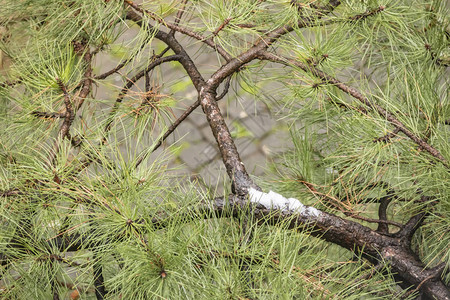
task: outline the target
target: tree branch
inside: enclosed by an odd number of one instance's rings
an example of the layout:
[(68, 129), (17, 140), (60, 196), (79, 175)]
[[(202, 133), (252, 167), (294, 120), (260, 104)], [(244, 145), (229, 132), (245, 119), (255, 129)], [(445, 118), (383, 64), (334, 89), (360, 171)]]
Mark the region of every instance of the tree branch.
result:
[[(124, 0), (124, 2), (137, 11), (145, 15), (147, 15), (159, 23), (174, 31), (182, 33), (188, 36), (198, 40), (204, 43), (212, 48), (218, 52), (227, 61), (231, 59), (231, 55), (222, 47), (218, 45), (214, 42), (213, 37), (206, 38), (199, 34), (186, 28), (180, 26), (176, 24), (168, 22), (154, 14), (154, 13), (142, 8), (142, 7), (132, 1), (128, 0)], [(173, 34), (169, 34), (172, 36), (173, 38)]]
[[(392, 200), (392, 195), (390, 192), (389, 194), (381, 198), (380, 201), (379, 209), (378, 210), (379, 220), (387, 220), (387, 209), (389, 204)], [(378, 232), (387, 234), (389, 231), (388, 224), (384, 223), (379, 223), (377, 230)]]
[[(187, 208), (183, 214), (176, 214), (177, 222), (186, 222), (206, 218), (242, 217), (242, 211), (249, 213), (248, 217), (262, 225), (277, 225), (296, 230), (307, 230), (312, 235), (362, 255), (375, 264), (381, 261), (386, 261), (390, 263), (393, 272), (397, 273), (407, 284), (414, 286), (431, 298), (442, 299), (450, 299), (450, 292), (440, 279), (436, 268), (426, 269), (423, 264), (411, 251), (405, 241), (406, 235), (387, 236), (353, 221), (347, 220), (323, 211), (314, 210), (318, 213), (310, 213), (312, 209), (307, 206), (299, 212), (287, 210), (269, 209), (259, 204), (250, 204), (252, 208), (250, 210), (248, 200), (231, 194), (227, 200), (223, 197), (215, 198), (212, 202)], [(50, 247), (57, 247), (65, 251), (76, 251), (82, 249), (95, 249), (99, 245), (88, 242), (76, 234), (70, 237), (58, 236), (48, 242)], [(163, 213), (151, 218), (151, 223), (155, 229), (161, 229), (173, 223), (174, 215)], [(19, 243), (13, 243), (11, 247), (21, 247)], [(143, 223), (144, 219), (135, 222)]]
[(65, 107), (64, 120), (59, 130), (58, 136), (54, 144), (50, 159), (51, 165), (55, 165), (56, 161), (55, 160), (60, 148), (60, 144), (65, 137), (69, 133), (70, 127), (74, 119), (74, 113), (71, 102), (70, 97), (63, 82), (59, 78), (55, 78), (59, 87), (63, 93), (64, 97), (64, 103)]
[(182, 57), (179, 55), (172, 55), (170, 56), (157, 58), (157, 59), (152, 61), (146, 68), (142, 70), (131, 78), (127, 80), (127, 82), (120, 92), (118, 98), (117, 98), (113, 107), (109, 115), (107, 124), (104, 130), (105, 138), (106, 140), (106, 133), (110, 130), (113, 120), (115, 114), (120, 104), (121, 103), (131, 87), (141, 78), (147, 73), (149, 72), (157, 66), (161, 65), (163, 63), (171, 61), (179, 61)]
[(450, 168), (447, 161), (438, 150), (430, 145), (406, 128), (406, 126), (398, 120), (389, 112), (379, 105), (372, 102), (360, 92), (354, 88), (349, 86), (330, 76), (313, 66), (305, 64), (301, 62), (287, 58), (284, 58), (262, 50), (259, 54), (259, 58), (263, 60), (267, 60), (287, 65), (293, 65), (300, 68), (306, 72), (310, 72), (315, 76), (319, 78), (325, 83), (331, 84), (358, 100), (370, 108), (375, 110), (380, 116), (384, 117), (414, 142), (434, 157), (438, 159), (446, 168)]

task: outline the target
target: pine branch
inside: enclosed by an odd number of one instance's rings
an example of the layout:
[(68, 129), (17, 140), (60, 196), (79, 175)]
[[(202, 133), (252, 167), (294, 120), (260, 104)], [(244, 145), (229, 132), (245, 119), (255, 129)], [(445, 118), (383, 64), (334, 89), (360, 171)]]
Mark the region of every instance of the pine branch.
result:
[[(55, 249), (62, 251), (61, 255), (45, 257), (55, 263), (61, 262), (71, 266), (62, 260), (68, 252), (83, 250), (92, 252), (94, 260), (93, 269), (95, 291), (97, 299), (103, 299), (107, 293), (105, 287), (104, 268), (107, 262), (99, 259), (104, 254), (103, 247), (99, 247), (101, 242), (113, 246), (118, 245), (124, 241), (122, 234), (108, 233), (109, 228), (103, 229), (99, 226), (99, 233), (106, 239), (102, 239), (98, 236), (86, 234), (84, 230), (79, 231), (74, 228), (69, 228), (71, 223), (76, 220), (77, 213), (68, 213), (63, 216), (63, 224), (58, 235), (46, 240), (38, 240), (28, 233), (37, 231), (41, 228), (33, 228), (41, 213), (41, 203), (46, 208), (53, 205), (58, 215), (54, 217), (48, 214), (52, 221), (59, 221), (60, 211), (68, 207), (57, 207), (61, 201), (69, 202), (70, 211), (76, 211), (78, 206), (83, 212), (86, 206), (89, 211), (81, 215), (92, 218), (98, 214), (111, 213), (117, 216), (119, 221), (131, 226), (137, 225), (155, 233), (160, 229), (168, 229), (157, 232), (164, 238), (166, 233), (176, 230), (185, 223), (192, 222), (193, 227), (200, 219), (223, 218), (234, 218), (240, 221), (240, 245), (231, 245), (246, 248), (259, 242), (258, 235), (252, 236), (253, 228), (259, 224), (267, 226), (279, 226), (283, 229), (289, 229), (310, 234), (330, 243), (336, 244), (365, 258), (380, 268), (388, 265), (396, 278), (404, 283), (399, 283), (402, 287), (413, 288), (412, 293), (419, 291), (425, 296), (431, 298), (450, 299), (449, 291), (441, 278), (445, 264), (432, 268), (426, 268), (422, 261), (414, 254), (411, 248), (411, 240), (415, 232), (421, 225), (428, 212), (424, 209), (418, 211), (405, 225), (387, 219), (389, 202), (395, 199), (406, 201), (395, 194), (402, 195), (407, 195), (408, 189), (402, 190), (396, 186), (396, 190), (391, 190), (388, 184), (380, 183), (382, 179), (386, 182), (396, 182), (397, 178), (389, 178), (387, 173), (376, 173), (378, 182), (370, 186), (381, 186), (387, 195), (377, 200), (380, 204), (378, 210), (378, 219), (367, 218), (355, 214), (351, 207), (345, 211), (341, 206), (332, 203), (342, 212), (349, 217), (378, 224), (378, 230), (373, 230), (356, 222), (338, 217), (337, 215), (318, 210), (312, 207), (297, 203), (299, 208), (295, 210), (288, 207), (276, 209), (272, 206), (263, 205), (262, 202), (256, 203), (252, 197), (247, 198), (247, 190), (259, 189), (247, 173), (226, 123), (217, 103), (221, 99), (228, 93), (231, 77), (252, 61), (258, 59), (279, 62), (289, 65), (293, 64), (320, 79), (322, 83), (316, 84), (330, 84), (337, 87), (360, 102), (368, 108), (357, 108), (342, 104), (337, 104), (366, 114), (370, 110), (374, 111), (387, 120), (394, 126), (393, 132), (373, 141), (388, 142), (397, 133), (402, 132), (423, 149), (427, 151), (434, 157), (448, 167), (448, 163), (439, 151), (431, 146), (428, 141), (428, 134), (431, 134), (431, 130), (427, 131), (425, 139), (411, 131), (391, 113), (375, 103), (354, 88), (350, 87), (316, 68), (317, 60), (310, 60), (310, 64), (305, 64), (273, 55), (267, 51), (271, 46), (276, 44), (280, 38), (284, 38), (295, 29), (309, 27), (319, 23), (325, 24), (328, 20), (318, 22), (324, 17), (332, 12), (341, 2), (334, 0), (329, 1), (327, 5), (319, 5), (315, 3), (310, 3), (311, 15), (302, 17), (296, 25), (291, 20), (280, 22), (275, 30), (260, 31), (261, 35), (254, 41), (248, 45), (245, 51), (233, 57), (215, 42), (215, 37), (224, 35), (223, 30), (235, 21), (229, 17), (214, 20), (219, 26), (212, 30), (211, 34), (206, 37), (190, 29), (180, 25), (188, 1), (182, 0), (173, 23), (167, 22), (156, 14), (131, 1), (124, 0), (127, 11), (127, 17), (148, 30), (152, 37), (164, 43), (168, 46), (159, 57), (154, 55), (151, 63), (158, 59), (170, 59), (162, 56), (171, 49), (175, 54), (171, 57), (175, 57), (191, 80), (199, 96), (198, 100), (185, 111), (169, 128), (157, 144), (153, 151), (177, 128), (195, 108), (201, 105), (216, 140), (229, 176), (232, 182), (233, 192), (229, 199), (217, 198), (210, 202), (186, 207), (184, 198), (179, 202), (181, 206), (174, 210), (164, 207), (162, 212), (156, 213), (151, 216), (139, 217), (130, 216), (127, 211), (119, 206), (126, 204), (128, 194), (137, 197), (130, 202), (135, 214), (139, 210), (138, 205), (134, 208), (134, 201), (141, 203), (141, 191), (146, 195), (152, 194), (151, 199), (157, 198), (159, 207), (160, 202), (170, 201), (175, 198), (172, 187), (168, 188), (163, 185), (133, 190), (134, 171), (132, 167), (128, 170), (127, 162), (114, 168), (114, 172), (119, 171), (128, 172), (125, 176), (130, 175), (130, 186), (127, 181), (125, 191), (117, 192), (117, 187), (123, 188), (120, 181), (123, 175), (111, 174), (110, 170), (99, 171), (95, 175), (99, 180), (87, 172), (86, 176), (72, 177), (73, 181), (67, 179), (61, 180), (56, 173), (51, 183), (51, 179), (35, 180), (32, 187), (20, 184), (14, 189), (0, 192), (7, 202), (1, 206), (8, 214), (10, 205), (15, 205), (11, 211), (11, 216), (7, 216), (5, 226), (12, 226), (15, 236), (6, 241), (0, 256), (3, 273), (11, 266), (19, 266), (23, 258), (27, 259), (29, 253), (51, 250), (53, 254)], [(60, 140), (65, 138), (69, 139), (74, 147), (78, 147), (82, 141), (76, 137), (70, 136), (70, 127), (77, 112), (91, 91), (92, 83), (92, 69), (91, 64), (92, 58), (101, 48), (98, 44), (103, 45), (107, 43), (103, 41), (90, 43), (97, 38), (90, 36), (90, 25), (82, 27), (82, 33), (88, 37), (89, 42), (74, 42), (75, 54), (82, 58), (84, 66), (83, 79), (75, 89), (76, 93), (69, 94), (65, 85), (58, 82), (63, 93), (65, 110), (64, 114), (58, 114), (43, 112), (32, 112), (37, 117), (61, 118), (63, 122), (57, 137), (63, 136)], [(204, 78), (205, 74), (200, 67), (186, 51), (187, 47), (180, 43), (175, 37), (177, 32), (186, 37), (191, 37), (200, 41), (213, 49), (225, 58), (226, 63), (221, 67), (209, 78)], [(265, 263), (260, 267), (270, 267), (280, 264), (281, 257), (272, 251), (268, 253), (262, 262), (253, 259), (253, 254), (250, 255), (250, 262), (246, 255), (236, 258), (241, 260), (239, 265), (241, 268), (239, 274), (240, 283), (246, 285), (246, 297), (253, 295), (258, 283), (252, 275), (252, 265)], [(119, 106), (131, 88), (141, 77), (145, 77), (145, 92), (151, 92), (151, 85), (148, 67), (126, 82), (113, 105), (104, 131), (103, 145), (112, 127)], [(379, 8), (350, 18), (346, 24), (354, 23), (365, 19), (384, 11), (384, 7), (380, 6)], [(356, 281), (350, 279), (351, 289), (372, 289), (359, 282), (372, 277), (372, 272), (363, 276), (355, 275)], [(150, 24), (142, 25), (143, 20), (136, 11), (153, 19), (158, 23), (169, 28), (169, 32), (157, 29)], [(160, 270), (159, 276), (163, 279), (169, 276), (163, 264), (163, 258), (154, 252), (157, 259), (152, 261)], [(83, 21), (86, 16), (77, 14), (83, 10), (75, 4), (70, 4), (70, 8), (76, 11), (75, 22)], [(28, 164), (18, 165), (14, 172), (17, 172), (19, 179), (30, 174), (20, 170), (30, 168)], [(111, 70), (98, 76), (109, 76), (127, 64), (131, 59), (123, 62)], [(120, 17), (108, 19), (107, 25), (100, 25), (102, 30), (112, 29), (112, 24), (116, 24)], [(98, 184), (103, 187), (88, 192), (89, 196), (85, 196), (84, 189), (84, 185)], [(362, 191), (368, 188), (364, 180), (360, 181), (347, 183), (356, 189), (363, 185)], [(96, 154), (90, 154), (82, 166), (85, 167), (93, 161), (100, 161)], [(121, 273), (129, 271), (122, 266), (126, 261), (116, 257), (113, 252), (111, 256), (121, 265)], [(142, 243), (149, 249), (150, 245), (139, 233), (135, 242)], [(400, 231), (394, 234), (389, 234), (389, 225), (400, 227)], [(53, 297), (58, 297), (56, 285), (57, 281), (51, 281)], [(25, 81), (24, 87), (31, 89), (25, 93), (34, 94), (34, 86)], [(120, 293), (118, 286), (111, 285), (110, 293)], [(329, 291), (324, 287), (319, 284), (312, 286), (322, 292)], [(218, 88), (224, 83), (223, 92), (217, 96)], [(111, 1), (105, 0), (104, 8), (108, 10)], [(99, 218), (97, 224), (104, 225), (109, 224)], [(121, 8), (117, 7), (113, 15), (118, 16)], [(389, 161), (378, 163), (390, 168)], [(312, 193), (324, 195), (312, 190), (314, 186), (307, 186)], [(112, 184), (102, 182), (104, 178), (111, 179)], [(428, 202), (429, 197), (422, 196), (421, 202)], [(279, 267), (281, 273), (293, 271)], [(258, 9), (250, 13), (257, 18)], [(345, 163), (345, 168), (350, 168), (355, 165)], [(141, 163), (144, 156), (139, 158), (136, 167)], [(356, 168), (355, 173), (360, 177), (360, 169)], [(419, 179), (413, 174), (414, 185)], [(430, 190), (442, 188), (430, 185)], [(233, 31), (240, 26), (233, 24)], [(109, 34), (105, 32), (105, 38), (110, 39)], [(72, 117), (72, 121), (68, 125), (66, 121)], [(434, 55), (432, 51), (431, 55), (433, 60), (437, 60)], [(46, 228), (50, 229), (51, 225), (43, 224)], [(421, 184), (425, 186), (428, 182), (424, 180)], [(49, 29), (41, 24), (39, 28)], [(56, 192), (66, 188), (66, 192)], [(372, 198), (362, 199), (372, 202)], [(323, 164), (319, 164), (317, 168), (322, 168)], [(259, 0), (258, 2), (263, 4), (264, 0)], [(386, 18), (390, 18), (390, 14), (386, 14)], [(415, 165), (411, 165), (415, 173)], [(116, 199), (121, 205), (115, 204)], [(19, 212), (15, 219), (14, 213)], [(369, 167), (361, 169), (364, 172)], [(15, 186), (9, 183), (5, 186)], [(151, 206), (148, 211), (154, 211)], [(67, 104), (73, 106), (68, 109)], [(266, 21), (261, 18), (257, 21)], [(358, 158), (358, 163), (363, 161)], [(81, 194), (78, 189), (83, 189)], [(11, 227), (5, 227), (8, 231)], [(309, 282), (307, 278), (302, 280)], [(103, 131), (100, 129), (96, 134)], [(193, 6), (198, 4), (192, 2)], [(323, 55), (321, 59), (327, 58)], [(96, 50), (90, 51), (93, 47)], [(435, 165), (431, 164), (430, 169)], [(83, 136), (83, 141), (87, 142)], [(407, 117), (411, 116), (405, 113)], [(296, 242), (291, 240), (292, 244)], [(11, 164), (7, 161), (8, 166)], [(91, 21), (85, 23), (90, 24)], [(23, 213), (19, 210), (23, 209)]]
[[(186, 5), (188, 1), (189, 0), (182, 0), (181, 4), (181, 8), (179, 9), (175, 18), (174, 25), (178, 26), (184, 13), (186, 9)], [(172, 28), (169, 34), (174, 35), (176, 31), (173, 29)]]
[[(411, 237), (402, 233), (393, 237), (379, 233), (358, 223), (341, 218), (323, 211), (313, 214), (309, 213), (310, 209), (306, 206), (300, 213), (288, 210), (268, 209), (260, 205), (248, 210), (248, 201), (235, 195), (230, 195), (228, 200), (222, 197), (216, 198), (210, 203), (206, 203), (202, 206), (195, 206), (186, 210), (182, 216), (175, 216), (179, 221), (188, 222), (201, 218), (207, 218), (216, 217), (221, 218), (234, 217), (239, 218), (243, 210), (251, 213), (251, 218), (261, 224), (276, 226), (280, 224), (294, 230), (305, 230), (320, 238), (362, 255), (375, 264), (381, 261), (388, 261), (395, 272), (410, 285), (414, 285), (429, 296), (439, 299), (446, 299), (450, 297), (450, 293), (441, 280), (432, 280), (428, 278), (436, 278), (438, 271), (434, 269), (426, 269), (416, 256), (412, 254), (408, 243), (404, 241)], [(99, 245), (86, 243), (77, 234), (70, 237), (55, 237), (48, 245), (58, 245), (62, 251), (76, 251), (80, 249), (95, 249)], [(150, 220), (155, 229), (161, 229), (172, 223), (173, 216), (161, 212), (158, 217), (154, 217)], [(416, 216), (413, 221), (408, 222), (403, 232), (411, 232), (409, 228), (418, 226)], [(96, 279), (100, 277), (100, 271), (97, 267)], [(12, 243), (12, 247), (20, 247), (19, 243)], [(98, 287), (103, 286), (99, 279)]]
[(115, 115), (121, 103), (131, 87), (136, 84), (136, 82), (156, 67), (166, 62), (175, 61), (179, 61), (182, 57), (179, 55), (173, 55), (165, 57), (160, 57), (153, 60), (146, 68), (142, 70), (131, 78), (126, 80), (127, 82), (120, 92), (111, 111), (109, 115), (107, 124), (104, 129), (104, 134), (106, 140), (106, 134), (107, 134), (111, 128), (113, 122), (113, 118)]
[[(127, 82), (120, 92), (118, 97), (115, 102), (110, 112), (107, 123), (103, 131), (103, 138), (101, 142), (101, 146), (105, 144), (107, 139), (107, 134), (111, 128), (114, 121), (114, 117), (121, 103), (131, 87), (140, 79), (145, 76), (145, 74), (149, 72), (155, 68), (163, 63), (171, 61), (179, 61), (182, 57), (178, 55), (172, 55), (165, 57), (160, 57), (150, 63), (146, 68), (142, 70), (131, 78), (127, 80)], [(75, 172), (72, 173), (77, 174), (83, 170), (91, 164), (95, 159), (90, 154), (81, 164)], [(163, 50), (164, 53), (168, 50)]]
[[(201, 104), (216, 140), (229, 176), (233, 183), (233, 190), (238, 194), (245, 195), (248, 188), (252, 186), (258, 188), (250, 178), (240, 158), (231, 135), (218, 106), (215, 100), (216, 96), (216, 90), (223, 80), (239, 70), (242, 66), (256, 58), (261, 50), (266, 49), (279, 38), (285, 34), (293, 31), (294, 26), (286, 25), (267, 33), (265, 37), (248, 50), (237, 57), (232, 59), (227, 59), (227, 63), (211, 76), (209, 80), (205, 82), (198, 70), (181, 45), (170, 35), (159, 30), (154, 36), (165, 42), (177, 55), (182, 55), (184, 59), (180, 61), (193, 83), (199, 93)], [(132, 1), (123, 0), (129, 5), (141, 13), (146, 13), (158, 22), (163, 23), (163, 20), (158, 17), (154, 14), (143, 9)], [(201, 36), (180, 27), (176, 27), (169, 23), (164, 23), (167, 27), (195, 38), (199, 40), (204, 40)], [(320, 10), (320, 14), (331, 11), (341, 3), (338, 1), (331, 1), (327, 7)], [(302, 20), (296, 25), (305, 26), (310, 20), (310, 19)], [(142, 20), (134, 14), (133, 18), (137, 23)]]
[(99, 257), (96, 255), (94, 255), (93, 258), (95, 262), (94, 261), (93, 269), (94, 283), (96, 299), (101, 300), (105, 299), (105, 296), (107, 293), (104, 282), (103, 272), (103, 268), (100, 262), (98, 262)]
[[(131, 58), (128, 58), (122, 62), (114, 68), (102, 74), (95, 76), (94, 79), (99, 80), (100, 80), (104, 79), (120, 70), (135, 58), (133, 57), (129, 57)], [(153, 58), (156, 59), (160, 58), (165, 55), (165, 53), (171, 48), (165, 48), (161, 53), (157, 55), (153, 55)], [(142, 50), (146, 45), (147, 44), (143, 44), (141, 47)]]
[[(153, 152), (157, 150), (162, 144), (176, 129), (196, 108), (200, 106), (200, 101), (198, 100), (189, 106), (177, 120), (173, 122), (163, 135), (157, 142), (153, 148), (151, 152)], [(222, 94), (217, 97), (216, 96), (216, 101), (220, 101), (228, 92), (228, 90), (230, 86), (231, 77), (228, 77), (223, 91)], [(147, 153), (144, 154), (138, 158), (135, 167), (137, 168), (147, 156)]]
[(331, 84), (358, 100), (370, 108), (375, 110), (380, 116), (384, 117), (414, 142), (442, 163), (446, 168), (450, 168), (447, 161), (437, 149), (427, 143), (422, 139), (406, 128), (406, 126), (397, 119), (389, 112), (379, 105), (372, 102), (360, 92), (354, 88), (347, 85), (323, 72), (313, 66), (302, 63), (291, 59), (280, 57), (266, 51), (264, 52), (259, 53), (259, 58), (263, 60), (267, 60), (280, 63), (282, 64), (293, 65), (300, 68), (306, 72), (308, 72), (319, 78), (325, 83)]
[[(214, 42), (213, 37), (206, 38), (199, 34), (186, 28), (180, 26), (176, 24), (168, 22), (162, 19), (155, 14), (147, 10), (142, 8), (137, 4), (132, 1), (128, 0), (124, 0), (124, 2), (137, 11), (145, 15), (147, 15), (159, 23), (174, 31), (179, 32), (202, 42), (209, 46), (219, 53), (223, 57), (224, 57), (227, 61), (231, 59), (231, 55), (222, 47)], [(141, 21), (139, 17), (138, 21)], [(169, 34), (172, 36), (173, 38), (173, 34)]]
[[(387, 209), (389, 204), (392, 200), (392, 197), (393, 193), (387, 193), (389, 194), (385, 196), (380, 199), (380, 203), (378, 211), (379, 220), (387, 220)], [(385, 234), (389, 233), (389, 229), (386, 223), (380, 223), (378, 226), (377, 231)]]
[(30, 113), (35, 116), (35, 117), (47, 119), (62, 118), (66, 117), (65, 116), (65, 113), (53, 112), (52, 112), (34, 111)]
[(59, 130), (57, 139), (54, 144), (50, 159), (51, 165), (54, 166), (56, 162), (56, 158), (60, 148), (60, 144), (65, 137), (66, 137), (69, 132), (71, 126), (74, 119), (74, 112), (72, 106), (71, 100), (67, 90), (63, 82), (59, 78), (55, 78), (59, 87), (63, 93), (64, 97), (64, 103), (65, 107), (64, 120)]

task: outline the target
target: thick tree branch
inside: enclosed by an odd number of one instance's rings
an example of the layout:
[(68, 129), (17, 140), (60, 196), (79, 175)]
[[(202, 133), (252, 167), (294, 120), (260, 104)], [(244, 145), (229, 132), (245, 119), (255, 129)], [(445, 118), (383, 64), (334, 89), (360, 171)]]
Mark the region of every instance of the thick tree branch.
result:
[[(281, 36), (292, 31), (294, 27), (290, 25), (286, 25), (274, 30), (270, 32), (263, 38), (247, 51), (235, 58), (231, 59), (215, 73), (212, 76), (206, 83), (196, 67), (183, 48), (171, 35), (158, 30), (154, 36), (165, 42), (175, 53), (183, 56), (181, 63), (190, 77), (200, 96), (200, 103), (206, 115), (211, 128), (218, 144), (227, 172), (233, 183), (233, 191), (240, 195), (245, 195), (249, 187), (259, 188), (253, 182), (246, 171), (224, 119), (216, 102), (216, 91), (218, 87), (223, 80), (237, 71), (245, 64), (251, 61), (257, 57), (259, 52), (267, 48)], [(154, 14), (143, 9), (132, 1), (123, 0), (133, 8), (142, 13), (147, 13), (154, 19), (161, 23), (165, 22)], [(202, 40), (202, 37), (190, 32), (187, 34), (186, 30), (172, 25), (166, 25), (170, 28), (193, 37)], [(340, 1), (330, 1), (329, 5), (321, 11), (321, 13), (330, 11), (340, 4)], [(141, 17), (131, 14), (131, 17), (137, 22), (141, 22)], [(309, 19), (299, 22), (298, 26), (303, 26), (312, 20)]]
[[(426, 269), (423, 264), (411, 251), (404, 243), (404, 238), (390, 237), (376, 232), (358, 223), (340, 218), (322, 211), (316, 216), (306, 213), (297, 214), (290, 211), (271, 210), (264, 208), (257, 208), (252, 211), (254, 219), (266, 224), (283, 224), (292, 229), (309, 228), (313, 230), (311, 234), (327, 241), (341, 246), (352, 251), (360, 252), (371, 261), (375, 263), (380, 260), (389, 262), (393, 270), (408, 284), (416, 287), (425, 293), (428, 297), (438, 299), (450, 299), (450, 291), (440, 279), (436, 270), (432, 269)], [(230, 196), (229, 203), (219, 198), (214, 201), (213, 208), (209, 213), (217, 216), (236, 215), (239, 210), (247, 205), (245, 201), (240, 200), (238, 197)]]
[[(186, 210), (182, 215), (178, 214), (175, 216), (179, 222), (188, 222), (199, 219), (215, 217), (222, 218), (231, 217), (242, 218), (242, 212), (250, 213), (252, 219), (261, 224), (285, 226), (290, 229), (301, 230), (306, 230), (315, 236), (362, 255), (375, 264), (381, 261), (389, 262), (393, 271), (408, 285), (414, 286), (431, 298), (442, 299), (450, 299), (450, 292), (440, 279), (441, 269), (427, 269), (409, 249), (409, 244), (404, 241), (410, 237), (403, 234), (388, 236), (380, 233), (353, 221), (343, 219), (320, 210), (313, 214), (307, 206), (300, 212), (296, 212), (288, 210), (268, 209), (259, 204), (250, 205), (254, 208), (249, 209), (249, 201), (235, 195), (230, 195), (228, 199), (221, 197), (203, 205), (198, 205)], [(50, 247), (57, 247), (63, 251), (76, 251), (82, 249), (95, 249), (99, 245), (91, 243), (76, 234), (71, 236), (58, 236), (48, 242)], [(154, 217), (151, 222), (155, 229), (161, 229), (173, 223), (173, 216), (165, 214), (155, 214), (160, 217)], [(11, 247), (21, 247), (19, 243), (13, 243)], [(417, 221), (409, 222), (417, 228)], [(136, 220), (141, 224), (145, 220)], [(408, 223), (405, 227), (409, 227)]]

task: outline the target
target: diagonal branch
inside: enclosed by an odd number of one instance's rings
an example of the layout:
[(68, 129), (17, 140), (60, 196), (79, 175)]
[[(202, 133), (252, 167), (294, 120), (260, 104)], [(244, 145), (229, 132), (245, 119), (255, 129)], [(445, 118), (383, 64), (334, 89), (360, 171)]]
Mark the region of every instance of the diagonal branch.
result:
[[(124, 2), (137, 11), (145, 15), (147, 15), (159, 23), (165, 26), (173, 31), (179, 32), (202, 42), (209, 46), (218, 52), (227, 61), (231, 60), (231, 55), (222, 47), (214, 42), (213, 37), (208, 38), (204, 37), (200, 34), (178, 25), (177, 23), (171, 23), (166, 21), (158, 16), (154, 13), (143, 8), (139, 5), (129, 0), (124, 0)], [(174, 34), (169, 34), (172, 36)]]
[(293, 65), (300, 68), (306, 72), (310, 72), (315, 76), (319, 78), (324, 82), (333, 85), (361, 102), (370, 108), (375, 110), (380, 116), (384, 117), (414, 142), (440, 161), (445, 167), (450, 168), (448, 162), (439, 151), (419, 137), (412, 132), (401, 122), (397, 119), (389, 112), (379, 105), (371, 101), (359, 91), (330, 76), (322, 71), (313, 66), (305, 64), (301, 62), (287, 58), (281, 57), (266, 51), (261, 51), (259, 58), (263, 60), (267, 60), (287, 65)]
[[(251, 199), (251, 210), (247, 198), (243, 198), (236, 195), (230, 195), (227, 200), (223, 197), (215, 198), (210, 202), (186, 208), (185, 212), (174, 214), (158, 213), (148, 221), (155, 230), (162, 229), (173, 224), (175, 217), (177, 223), (210, 218), (226, 218), (231, 217), (238, 218), (242, 217), (242, 211), (248, 212), (250, 218), (260, 224), (275, 226), (282, 226), (287, 229), (306, 231), (312, 235), (324, 240), (360, 254), (376, 265), (381, 261), (389, 262), (393, 272), (397, 274), (408, 286), (412, 286), (425, 293), (428, 297), (438, 299), (450, 299), (450, 292), (440, 278), (442, 271), (442, 265), (435, 268), (425, 268), (424, 264), (410, 251), (405, 235), (397, 235), (391, 236), (385, 235), (353, 221), (344, 219), (332, 214), (299, 203), (299, 208), (295, 209), (284, 208), (278, 209), (269, 208), (264, 204)], [(89, 249), (96, 251), (98, 244), (76, 234), (69, 236), (58, 236), (47, 242), (50, 247), (57, 247), (62, 251), (77, 251), (83, 249)], [(99, 267), (95, 273), (98, 280), (97, 288), (102, 286)], [(13, 243), (9, 246), (20, 249), (26, 246), (19, 243)], [(8, 258), (0, 253), (2, 265), (7, 263)], [(142, 219), (135, 222), (144, 223), (147, 219)], [(415, 223), (414, 228), (419, 224)]]
[[(191, 105), (190, 105), (176, 121), (172, 123), (170, 127), (165, 132), (162, 137), (160, 137), (158, 141), (151, 151), (152, 152), (156, 151), (162, 144), (176, 129), (200, 104), (200, 100), (198, 100)], [(222, 94), (217, 97), (216, 96), (216, 101), (218, 101), (222, 99), (227, 93), (230, 85), (231, 77), (228, 77), (223, 91)], [(138, 158), (138, 159), (135, 166), (137, 168), (147, 156), (148, 152)]]
[(54, 144), (50, 159), (52, 165), (56, 164), (56, 157), (59, 151), (61, 142), (67, 135), (69, 133), (70, 127), (74, 119), (74, 113), (69, 94), (63, 82), (59, 78), (55, 78), (59, 87), (63, 93), (64, 97), (64, 103), (65, 107), (64, 120), (59, 130), (57, 139)]
[[(188, 1), (189, 0), (182, 0), (181, 7), (178, 11), (176, 16), (175, 18), (174, 25), (178, 26), (185, 11), (186, 5)], [(172, 29), (169, 34), (171, 34), (173, 36), (175, 34), (175, 30)]]
[(141, 78), (147, 73), (156, 67), (166, 62), (173, 61), (179, 61), (182, 57), (179, 55), (172, 55), (165, 57), (160, 57), (150, 63), (146, 68), (142, 70), (131, 78), (127, 80), (127, 82), (120, 92), (118, 98), (117, 98), (113, 107), (109, 115), (107, 124), (106, 125), (104, 131), (105, 136), (110, 129), (113, 122), (114, 116), (120, 104), (121, 103), (131, 87)]
[[(160, 30), (156, 31), (155, 37), (166, 43), (175, 53), (183, 56), (180, 62), (188, 74), (199, 94), (200, 98), (200, 103), (217, 142), (222, 155), (222, 159), (226, 167), (228, 175), (232, 181), (233, 191), (240, 195), (245, 195), (249, 187), (254, 187), (259, 189), (253, 182), (245, 169), (225, 121), (216, 102), (216, 91), (219, 85), (229, 76), (236, 72), (245, 64), (257, 58), (259, 52), (266, 49), (279, 38), (285, 34), (294, 30), (294, 26), (286, 25), (269, 32), (256, 43), (248, 50), (237, 57), (231, 59), (217, 71), (215, 72), (209, 80), (205, 82), (197, 68), (181, 45), (177, 42), (173, 36)], [(128, 0), (123, 1), (141, 13), (150, 15), (155, 20), (171, 29), (172, 29), (203, 41), (203, 37), (193, 32), (166, 22), (153, 13), (147, 11), (132, 1)], [(340, 1), (333, 0), (325, 7), (318, 9), (318, 14), (314, 17), (320, 17), (331, 11), (340, 4)], [(304, 18), (296, 26), (301, 27), (312, 21), (315, 18)], [(142, 18), (138, 15), (134, 14), (129, 15), (136, 22), (142, 22)], [(212, 47), (217, 50), (214, 45), (208, 44)]]

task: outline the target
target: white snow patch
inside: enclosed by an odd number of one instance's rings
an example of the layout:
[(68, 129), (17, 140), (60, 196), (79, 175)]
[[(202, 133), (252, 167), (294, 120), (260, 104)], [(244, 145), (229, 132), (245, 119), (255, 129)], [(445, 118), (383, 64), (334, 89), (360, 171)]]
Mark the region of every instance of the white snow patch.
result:
[(318, 217), (321, 212), (317, 209), (313, 207), (303, 205), (298, 199), (292, 198), (287, 198), (275, 192), (271, 191), (268, 193), (261, 192), (255, 189), (250, 188), (249, 193), (249, 198), (251, 202), (260, 204), (267, 208), (271, 209), (276, 209), (293, 211), (301, 214), (314, 217)]

